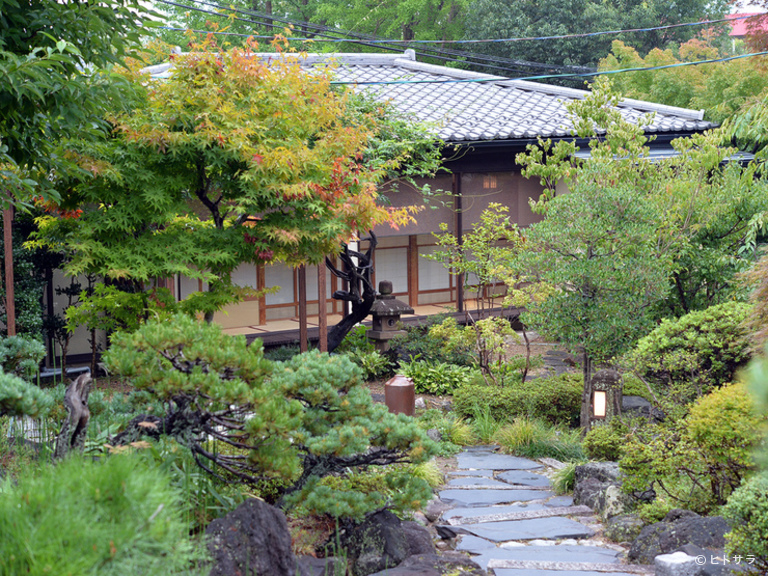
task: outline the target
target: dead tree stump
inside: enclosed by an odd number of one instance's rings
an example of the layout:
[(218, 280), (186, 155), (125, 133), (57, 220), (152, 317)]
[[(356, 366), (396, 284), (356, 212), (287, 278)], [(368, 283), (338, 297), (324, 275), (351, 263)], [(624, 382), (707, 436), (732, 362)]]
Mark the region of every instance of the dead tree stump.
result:
[(88, 399), (91, 389), (92, 378), (90, 372), (81, 375), (69, 385), (65, 393), (64, 402), (67, 414), (60, 432), (57, 436), (53, 459), (61, 459), (73, 450), (83, 451), (85, 439), (90, 416), (88, 404)]

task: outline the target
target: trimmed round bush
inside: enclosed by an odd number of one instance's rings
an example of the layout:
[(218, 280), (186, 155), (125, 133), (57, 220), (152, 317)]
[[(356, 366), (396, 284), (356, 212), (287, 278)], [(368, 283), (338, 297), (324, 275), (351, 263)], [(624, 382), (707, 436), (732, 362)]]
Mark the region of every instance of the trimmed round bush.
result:
[(640, 340), (631, 355), (631, 360), (640, 374), (657, 385), (668, 387), (679, 396), (679, 400), (685, 402), (704, 394), (712, 388), (732, 381), (735, 371), (744, 365), (749, 358), (749, 344), (744, 327), (744, 322), (751, 308), (748, 304), (737, 302), (728, 302), (700, 311), (692, 312), (676, 320), (665, 320), (647, 336)]
[(613, 418), (609, 424), (600, 426), (593, 426), (584, 438), (582, 445), (587, 457), (592, 460), (611, 461), (618, 461), (622, 455), (622, 449), (627, 441), (628, 427), (618, 418)]

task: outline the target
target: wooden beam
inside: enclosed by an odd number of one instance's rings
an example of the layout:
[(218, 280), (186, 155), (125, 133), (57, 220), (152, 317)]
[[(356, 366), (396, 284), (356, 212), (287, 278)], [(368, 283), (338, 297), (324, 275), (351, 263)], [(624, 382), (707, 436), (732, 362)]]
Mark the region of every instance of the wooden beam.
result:
[[(455, 234), (458, 246), (461, 248), (463, 241), (463, 203), (461, 181), (461, 173), (453, 173), (453, 188), (455, 212), (456, 216), (455, 223)], [(465, 274), (461, 273), (456, 276), (457, 288), (457, 310), (464, 313), (464, 290)]]
[(308, 330), (307, 307), (307, 294), (306, 273), (306, 269), (305, 265), (301, 265), (298, 269), (298, 281), (299, 303), (299, 321), (300, 327), (299, 331), (300, 343), (300, 351), (304, 352), (308, 351)]
[(328, 352), (328, 344), (327, 340), (328, 332), (327, 307), (326, 288), (326, 268), (324, 263), (320, 263), (317, 268), (318, 274), (318, 306), (319, 328), (319, 340), (318, 347), (321, 352)]
[(258, 325), (265, 325), (267, 321), (266, 310), (266, 295), (264, 292), (266, 289), (265, 266), (262, 264), (257, 266), (256, 273), (257, 276), (256, 281), (257, 284), (256, 288), (259, 293), (258, 300)]
[(407, 268), (408, 288), (409, 307), (415, 308), (418, 304), (418, 288), (419, 284), (418, 269), (418, 243), (416, 235), (409, 235), (408, 258)]
[(12, 230), (13, 208), (10, 204), (3, 212), (4, 242), (5, 281), (5, 302), (6, 314), (7, 336), (16, 336), (16, 330), (14, 283), (13, 248)]

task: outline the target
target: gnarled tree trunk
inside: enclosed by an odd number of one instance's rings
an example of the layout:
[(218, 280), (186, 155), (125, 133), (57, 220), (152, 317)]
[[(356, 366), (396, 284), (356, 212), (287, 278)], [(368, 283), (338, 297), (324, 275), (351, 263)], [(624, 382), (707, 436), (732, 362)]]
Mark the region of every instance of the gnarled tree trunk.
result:
[[(372, 282), (373, 267), (372, 262), (373, 253), (377, 245), (376, 235), (370, 230), (369, 247), (365, 253), (350, 250), (348, 245), (344, 245), (340, 258), (343, 265), (341, 270), (337, 269), (330, 259), (326, 258), (326, 265), (332, 274), (348, 282), (349, 291), (334, 291), (333, 298), (351, 303), (352, 310), (342, 318), (342, 320), (331, 329), (328, 335), (328, 352), (335, 350), (352, 328), (368, 316), (375, 300), (376, 292)], [(352, 260), (357, 257), (357, 264)]]

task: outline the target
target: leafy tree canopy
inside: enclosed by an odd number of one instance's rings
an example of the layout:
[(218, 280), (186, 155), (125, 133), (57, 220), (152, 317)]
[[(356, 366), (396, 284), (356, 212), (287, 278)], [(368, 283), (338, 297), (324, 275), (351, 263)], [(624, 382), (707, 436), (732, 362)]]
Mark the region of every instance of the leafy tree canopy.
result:
[[(614, 85), (624, 96), (675, 106), (694, 109), (704, 109), (706, 119), (720, 123), (732, 116), (753, 98), (766, 93), (768, 86), (765, 57), (755, 57), (734, 60), (727, 62), (673, 68), (643, 72), (634, 72), (614, 75)], [(692, 39), (680, 46), (678, 50), (654, 48), (643, 58), (637, 50), (617, 40), (613, 42), (611, 53), (600, 61), (598, 69), (606, 71), (628, 68), (661, 66), (721, 57), (717, 49), (697, 39)]]
[(106, 71), (111, 65), (121, 62), (138, 43), (146, 11), (140, 0), (105, 0), (101, 2), (87, 2), (44, 0), (0, 0), (0, 145), (0, 176), (5, 188), (29, 190), (39, 184), (47, 194), (50, 182), (41, 175), (75, 169), (72, 159), (55, 152), (54, 147), (59, 138), (75, 136), (87, 137), (91, 132), (106, 129), (103, 117), (106, 106), (124, 101), (128, 84)]
[[(94, 146), (87, 142), (71, 142), (69, 153), (79, 155), (81, 166), (88, 169), (91, 177), (73, 183), (63, 203), (40, 221), (39, 243), (65, 250), (72, 257), (66, 268), (71, 273), (95, 272), (114, 279), (124, 278), (140, 282), (179, 273), (211, 283), (211, 297), (198, 309), (215, 310), (231, 296), (230, 273), (242, 263), (316, 263), (335, 251), (358, 230), (366, 230), (386, 221), (396, 226), (411, 219), (409, 212), (380, 206), (376, 185), (406, 161), (419, 157), (427, 173), (437, 167), (438, 154), (424, 150), (424, 133), (384, 148), (375, 115), (364, 107), (351, 104), (350, 96), (330, 88), (330, 71), (303, 72), (299, 57), (285, 54), (269, 63), (254, 57), (252, 45), (223, 52), (203, 51), (175, 57), (173, 72), (167, 80), (151, 82), (141, 75), (131, 76), (133, 82), (144, 86), (142, 102), (129, 112), (112, 114), (113, 137)], [(374, 112), (384, 118), (388, 114), (380, 105)]]
[[(700, 20), (704, 16), (720, 16), (726, 11), (726, 2), (720, 1), (712, 3), (701, 0), (686, 0), (672, 4), (659, 0), (626, 0), (608, 3), (597, 0), (574, 0), (518, 1), (476, 0), (469, 6), (474, 16), (467, 21), (466, 34), (468, 38), (518, 38), (578, 34), (600, 31), (642, 28)], [(609, 52), (613, 35), (558, 40), (509, 42), (478, 45), (474, 50), (491, 55), (555, 65), (593, 66)], [(698, 32), (696, 28), (684, 27), (652, 32), (625, 34), (618, 37), (634, 46), (643, 54), (654, 48), (663, 48), (688, 40)]]

